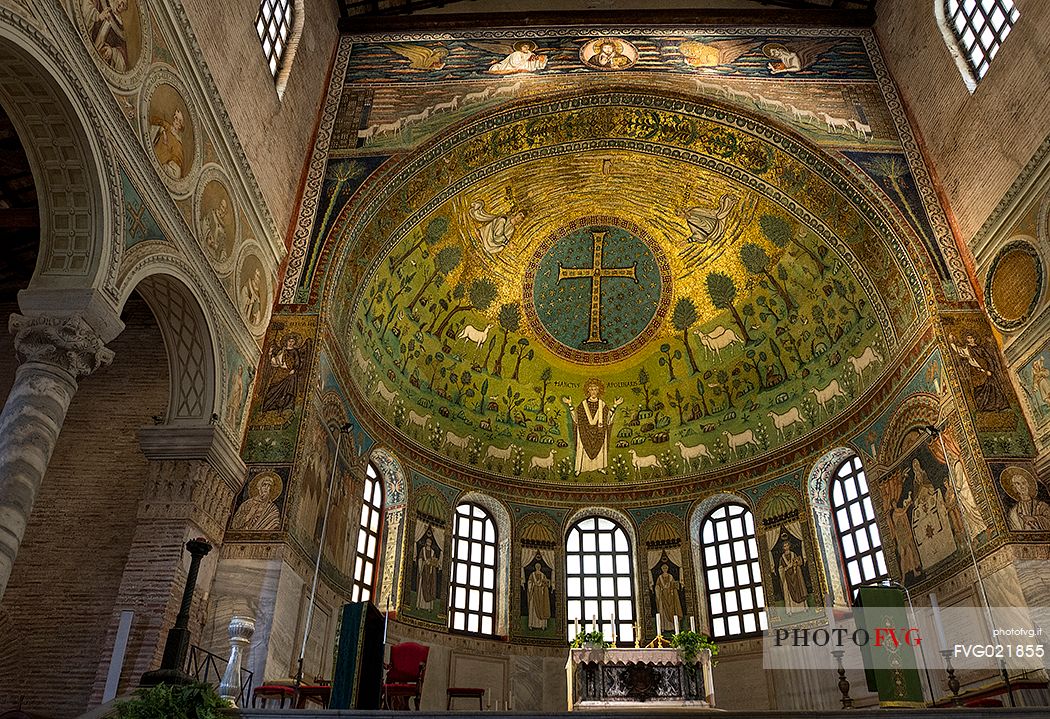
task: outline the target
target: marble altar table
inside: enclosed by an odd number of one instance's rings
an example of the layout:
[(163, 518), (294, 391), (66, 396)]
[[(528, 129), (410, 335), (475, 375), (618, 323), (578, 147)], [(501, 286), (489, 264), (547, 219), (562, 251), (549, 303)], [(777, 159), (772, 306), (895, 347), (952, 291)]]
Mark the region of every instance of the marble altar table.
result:
[(653, 710), (683, 708), (698, 709), (715, 707), (710, 652), (702, 651), (692, 665), (686, 664), (676, 648), (625, 648), (589, 649), (575, 648), (570, 650), (566, 666), (567, 690), (567, 704), (569, 711), (631, 709)]

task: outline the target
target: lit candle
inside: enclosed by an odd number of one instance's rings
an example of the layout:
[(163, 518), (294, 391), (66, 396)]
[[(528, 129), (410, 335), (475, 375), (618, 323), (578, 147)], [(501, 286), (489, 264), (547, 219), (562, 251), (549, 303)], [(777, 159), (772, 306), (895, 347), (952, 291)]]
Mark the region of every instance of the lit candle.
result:
[(942, 650), (948, 648), (943, 625), (940, 608), (935, 594), (931, 593), (930, 598), (931, 607), (933, 611), (934, 622), (939, 644)]
[(615, 645), (616, 639), (615, 613), (611, 612), (609, 616), (610, 631), (612, 636), (612, 641)]
[(661, 618), (659, 612), (656, 615), (656, 630), (657, 636), (662, 635), (662, 631)]
[(574, 638), (579, 635), (580, 631), (580, 628), (579, 617), (574, 618)]
[(592, 622), (591, 631), (598, 631), (597, 614), (594, 614), (592, 617)]
[(674, 615), (673, 619), (675, 634), (679, 633), (680, 631), (679, 617), (676, 615)]
[(829, 627), (829, 631), (834, 631), (836, 627), (836, 623), (834, 615), (833, 597), (830, 591), (826, 598), (825, 607), (825, 611)]
[(690, 631), (694, 633), (696, 632), (695, 622), (695, 618), (694, 616), (690, 616)]

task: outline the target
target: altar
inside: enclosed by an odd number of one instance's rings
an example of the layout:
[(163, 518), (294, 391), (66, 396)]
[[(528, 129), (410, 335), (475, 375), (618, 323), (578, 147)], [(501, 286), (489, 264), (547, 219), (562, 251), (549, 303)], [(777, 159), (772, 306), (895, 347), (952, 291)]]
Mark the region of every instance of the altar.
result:
[(711, 708), (715, 706), (710, 653), (703, 650), (692, 664), (687, 664), (675, 648), (627, 648), (589, 649), (575, 648), (570, 650), (566, 666), (567, 690), (567, 706), (569, 711), (630, 709), (650, 711)]

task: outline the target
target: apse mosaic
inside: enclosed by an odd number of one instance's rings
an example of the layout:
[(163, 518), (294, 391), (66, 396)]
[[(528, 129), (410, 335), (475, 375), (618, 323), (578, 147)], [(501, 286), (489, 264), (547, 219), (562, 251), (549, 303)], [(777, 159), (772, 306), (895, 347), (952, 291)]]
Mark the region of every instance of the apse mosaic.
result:
[(872, 382), (920, 315), (912, 270), (884, 257), (894, 246), (889, 230), (870, 207), (845, 199), (846, 187), (812, 170), (791, 150), (722, 124), (702, 108), (656, 97), (617, 95), (612, 108), (605, 97), (576, 98), (496, 118), (474, 135), (436, 146), (432, 161), (404, 168), (405, 185), (390, 182), (387, 200), (353, 230), (361, 246), (376, 246), (380, 257), (365, 271), (345, 264), (345, 293), (358, 299), (336, 310), (338, 323), (347, 323), (357, 389), (404, 437), (455, 462), (505, 476), (584, 484), (638, 482), (686, 474), (768, 452), (820, 426)]
[[(759, 36), (681, 30), (647, 35), (556, 28), (470, 37), (363, 36), (341, 46), (322, 133), (328, 133), (327, 163), (308, 180), (279, 300), (318, 314), (331, 355), (317, 380), (342, 392), (363, 427), (408, 463), (454, 484), (483, 479), (521, 488), (528, 502), (559, 486), (583, 493), (618, 486), (656, 501), (717, 472), (777, 458), (785, 468), (877, 417), (899, 392), (942, 390), (941, 357), (914, 375), (933, 341), (928, 312), (937, 301), (965, 298), (969, 284), (915, 146), (871, 37), (864, 32), (802, 30)], [(249, 452), (282, 457), (300, 427), (266, 399), (267, 374), (280, 378), (283, 370), (264, 366), (254, 417), (273, 429), (249, 434)], [(429, 591), (448, 530), (426, 520), (418, 529), (419, 572), (408, 583), (422, 617), (441, 604)], [(528, 617), (530, 572), (523, 575), (521, 633), (537, 638), (559, 636), (552, 616), (544, 629), (542, 609)], [(802, 605), (792, 569), (792, 611), (816, 602), (809, 590)], [(874, 448), (884, 429), (866, 425), (864, 440)], [(537, 575), (531, 599), (541, 607), (544, 583)], [(277, 328), (267, 338), (278, 347), (287, 331)], [(810, 548), (791, 546), (809, 567)], [(313, 351), (303, 333), (302, 358)]]

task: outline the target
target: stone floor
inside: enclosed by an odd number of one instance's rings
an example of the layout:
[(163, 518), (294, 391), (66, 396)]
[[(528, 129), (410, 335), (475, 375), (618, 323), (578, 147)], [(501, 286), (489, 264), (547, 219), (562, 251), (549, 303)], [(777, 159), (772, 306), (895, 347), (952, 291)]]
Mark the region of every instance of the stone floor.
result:
[[(939, 719), (1047, 719), (1050, 715), (1050, 709), (1043, 707), (1028, 708), (970, 708), (948, 709), (869, 709), (824, 712), (688, 710), (677, 712), (660, 712), (659, 715), (700, 716), (708, 715), (722, 719), (876, 719), (927, 719), (931, 717)], [(651, 719), (655, 713), (642, 711), (554, 713), (543, 714), (520, 712), (483, 712), (457, 711), (453, 712), (410, 712), (397, 714), (415, 719), (456, 718), (496, 719), (496, 717), (511, 717), (515, 719), (527, 719), (534, 717), (545, 719), (556, 717), (564, 719)], [(332, 719), (343, 717), (349, 719), (391, 719), (392, 711), (340, 711), (273, 709), (243, 709), (230, 711), (227, 716), (248, 719)]]

